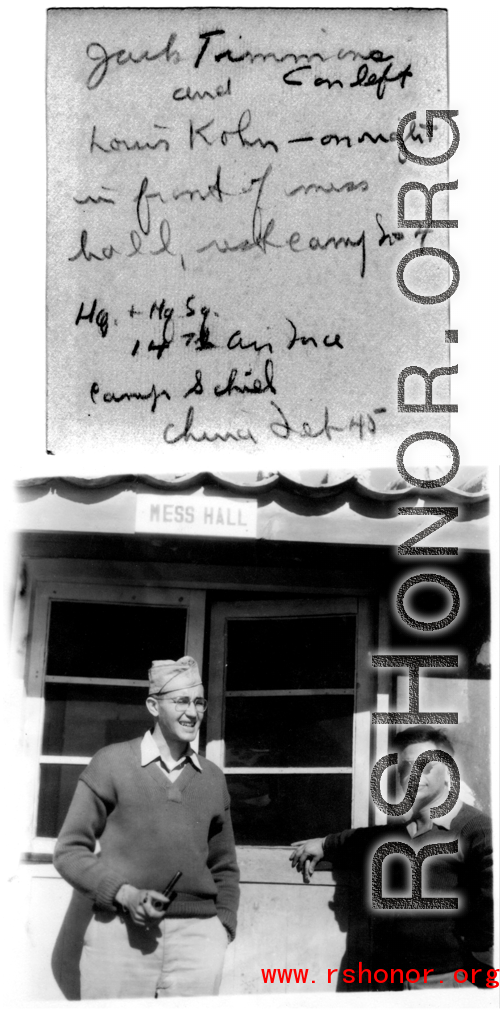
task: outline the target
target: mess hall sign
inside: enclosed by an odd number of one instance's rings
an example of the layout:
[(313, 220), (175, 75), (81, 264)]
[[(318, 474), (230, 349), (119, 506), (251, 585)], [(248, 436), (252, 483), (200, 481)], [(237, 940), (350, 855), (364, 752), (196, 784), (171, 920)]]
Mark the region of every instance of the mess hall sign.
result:
[(257, 525), (257, 502), (253, 500), (233, 499), (199, 496), (178, 496), (144, 495), (137, 498), (135, 531), (139, 533), (154, 533), (214, 537), (256, 537)]

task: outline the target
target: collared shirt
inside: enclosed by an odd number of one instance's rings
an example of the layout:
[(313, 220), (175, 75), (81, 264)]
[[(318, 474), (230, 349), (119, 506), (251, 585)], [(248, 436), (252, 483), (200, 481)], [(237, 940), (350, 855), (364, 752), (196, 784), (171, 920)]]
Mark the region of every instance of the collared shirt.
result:
[(188, 743), (185, 753), (177, 760), (170, 759), (161, 754), (160, 750), (150, 730), (148, 730), (145, 734), (141, 742), (141, 766), (145, 766), (155, 761), (163, 773), (170, 782), (174, 782), (179, 776), (186, 765), (190, 763), (200, 772), (202, 772), (202, 768), (197, 754)]
[(430, 831), (434, 825), (439, 828), (449, 831), (451, 823), (463, 806), (464, 801), (459, 798), (457, 802), (451, 811), (441, 817), (430, 820), (420, 827), (417, 824), (413, 819), (405, 824), (406, 829), (411, 838), (424, 834)]
[(455, 818), (463, 806), (464, 801), (459, 797), (454, 807), (446, 814), (441, 817), (433, 819), (433, 823), (439, 827), (450, 831), (451, 823)]

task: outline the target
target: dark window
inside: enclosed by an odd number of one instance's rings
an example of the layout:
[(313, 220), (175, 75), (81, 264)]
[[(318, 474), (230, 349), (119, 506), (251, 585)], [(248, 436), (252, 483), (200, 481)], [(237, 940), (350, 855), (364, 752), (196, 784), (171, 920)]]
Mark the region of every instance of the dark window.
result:
[[(55, 837), (60, 830), (83, 766), (63, 761), (74, 757), (91, 758), (101, 747), (143, 735), (152, 723), (145, 706), (146, 687), (123, 684), (96, 683), (94, 679), (125, 681), (129, 680), (146, 681), (148, 669), (153, 659), (177, 659), (185, 653), (187, 609), (183, 607), (169, 607), (53, 601), (51, 605), (45, 692), (45, 708), (37, 830), (39, 837)], [(49, 763), (43, 760), (50, 757), (62, 760)]]
[(338, 775), (316, 775), (299, 773), (295, 775), (230, 775), (227, 779), (231, 800), (231, 811), (236, 840), (239, 844), (256, 845), (288, 845), (294, 840), (319, 836), (344, 829), (350, 822), (351, 792), (351, 778), (350, 774)]
[(74, 677), (78, 676), (117, 679), (146, 679), (151, 660), (161, 658), (179, 658), (184, 652), (187, 609), (128, 605), (53, 601), (51, 605), (48, 656), (46, 674), (52, 676)]
[(349, 616), (331, 616), (229, 620), (227, 630), (227, 664), (226, 691), (253, 689), (354, 688), (356, 617)]
[(352, 759), (352, 726), (353, 696), (263, 696), (226, 699), (226, 742), (225, 766), (289, 766), (293, 767), (324, 766), (350, 766)]
[[(236, 841), (241, 844), (288, 845), (292, 839), (323, 835), (350, 825), (355, 669), (356, 619), (354, 615), (306, 615), (269, 617), (265, 615), (226, 619), (226, 668), (224, 722), (225, 763)], [(308, 769), (326, 770), (308, 773)]]

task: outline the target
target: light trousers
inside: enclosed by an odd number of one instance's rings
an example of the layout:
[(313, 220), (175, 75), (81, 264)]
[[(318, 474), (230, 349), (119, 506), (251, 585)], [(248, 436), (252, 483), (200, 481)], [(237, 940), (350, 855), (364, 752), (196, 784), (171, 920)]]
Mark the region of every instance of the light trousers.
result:
[(137, 926), (127, 917), (95, 913), (86, 932), (80, 965), (82, 999), (197, 996), (217, 995), (221, 981), (224, 957), (228, 942), (227, 931), (217, 916), (209, 918), (164, 919), (157, 925), (148, 929)]

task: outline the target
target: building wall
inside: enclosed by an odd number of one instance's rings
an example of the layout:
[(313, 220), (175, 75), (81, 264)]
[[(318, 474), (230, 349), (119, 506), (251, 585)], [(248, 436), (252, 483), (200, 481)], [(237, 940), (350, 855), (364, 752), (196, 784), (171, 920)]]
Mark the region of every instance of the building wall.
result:
[[(406, 565), (383, 549), (309, 545), (255, 544), (243, 545), (164, 542), (133, 538), (30, 536), (25, 540), (26, 578), (21, 579), (15, 625), (19, 671), (24, 676), (27, 656), (36, 648), (37, 627), (33, 623), (34, 606), (45, 584), (59, 579), (81, 588), (82, 582), (120, 587), (142, 587), (147, 595), (152, 587), (185, 586), (207, 593), (207, 609), (217, 599), (275, 594), (281, 597), (355, 593), (373, 602), (373, 649), (382, 652), (408, 652), (415, 648), (415, 639), (397, 624), (387, 605), (391, 588)], [(297, 984), (263, 983), (261, 968), (308, 968), (310, 981), (300, 989), (333, 991), (335, 983), (328, 984), (328, 969), (339, 968), (345, 940), (330, 905), (335, 890), (329, 871), (317, 872), (312, 885), (306, 887), (289, 865), (287, 849), (253, 847), (239, 848), (242, 871), (242, 897), (238, 938), (228, 951), (221, 993), (228, 994), (296, 991)], [(81, 935), (85, 903), (72, 898), (71, 890), (49, 863), (25, 863), (19, 874), (19, 908), (26, 911), (26, 925), (19, 951), (19, 997), (34, 1000), (78, 998), (78, 923)], [(461, 724), (457, 729), (467, 757), (469, 783), (486, 807), (489, 775), (485, 770), (484, 734), (477, 727), (487, 728), (489, 685), (478, 658), (488, 622), (487, 565), (484, 557), (471, 553), (462, 564), (468, 570), (463, 580), (469, 589), (469, 609), (458, 630), (432, 640), (436, 652), (460, 652), (460, 669), (446, 679), (422, 678), (422, 707), (459, 710)], [(408, 678), (400, 671), (399, 677), (383, 673), (379, 687), (387, 701), (379, 707), (407, 708)], [(352, 784), (355, 797), (365, 792), (373, 760), (388, 752), (385, 742), (376, 740), (363, 754), (361, 776)], [(39, 698), (27, 698), (24, 724), (28, 738), (40, 720)], [(368, 730), (374, 705), (368, 703), (362, 714)], [(38, 756), (29, 754), (36, 790)], [(372, 678), (365, 663), (364, 678)], [(419, 639), (418, 652), (426, 648)]]
[[(300, 984), (300, 992), (335, 990), (335, 975), (328, 986), (328, 969), (338, 968), (346, 943), (329, 905), (335, 892), (329, 872), (317, 872), (311, 884), (306, 886), (288, 863), (288, 850), (274, 851), (272, 862), (276, 870), (274, 883), (251, 881), (259, 855), (242, 848), (238, 854), (242, 872), (241, 900), (237, 939), (228, 949), (221, 991), (222, 995), (297, 991), (297, 983), (264, 983), (260, 969), (277, 968), (309, 969), (307, 984)], [(29, 910), (24, 933), (18, 951), (19, 965), (25, 967), (19, 978), (19, 1000), (79, 1000), (79, 978), (78, 965), (83, 933), (90, 914), (89, 903), (82, 897), (77, 895), (49, 863), (35, 866), (24, 865), (17, 884), (22, 907)]]

